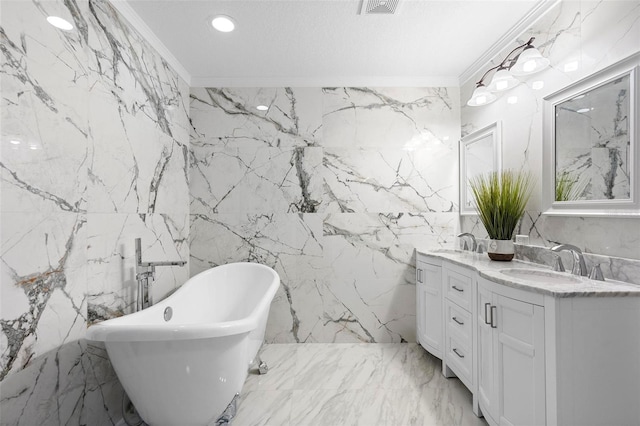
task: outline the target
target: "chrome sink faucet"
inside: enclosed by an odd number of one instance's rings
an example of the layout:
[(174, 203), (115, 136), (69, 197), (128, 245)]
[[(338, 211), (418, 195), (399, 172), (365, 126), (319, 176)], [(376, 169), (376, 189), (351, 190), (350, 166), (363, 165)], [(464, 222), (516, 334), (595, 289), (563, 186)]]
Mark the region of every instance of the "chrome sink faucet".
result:
[(469, 237), (470, 237), (472, 243), (472, 247), (470, 249), (465, 240), (464, 242), (464, 250), (471, 250), (472, 252), (476, 252), (477, 247), (477, 243), (475, 237), (472, 233), (465, 232), (458, 235), (456, 236), (460, 238)]
[[(570, 251), (573, 257), (573, 261), (572, 274), (577, 275), (583, 276), (587, 276), (587, 270), (583, 255), (581, 250), (577, 247), (573, 245), (569, 244), (560, 244), (550, 249), (554, 252), (566, 251)], [(561, 260), (559, 265), (562, 265)]]
[(155, 267), (160, 266), (184, 266), (187, 262), (182, 260), (178, 261), (166, 261), (144, 262), (142, 260), (141, 238), (136, 238), (135, 241), (136, 277), (137, 283), (137, 292), (136, 311), (139, 311), (153, 305), (149, 289), (151, 284), (155, 278)]

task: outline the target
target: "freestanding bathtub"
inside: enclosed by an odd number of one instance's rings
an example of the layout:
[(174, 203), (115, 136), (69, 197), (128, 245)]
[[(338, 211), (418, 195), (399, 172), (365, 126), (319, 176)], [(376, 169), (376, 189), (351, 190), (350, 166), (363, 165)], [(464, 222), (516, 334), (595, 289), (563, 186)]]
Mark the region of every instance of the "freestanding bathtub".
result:
[(104, 342), (110, 359), (120, 381), (143, 420), (151, 425), (209, 425), (218, 418), (241, 389), (246, 378), (248, 370), (263, 342), (270, 304), (280, 284), (279, 275), (269, 267), (254, 263), (232, 263), (207, 270), (191, 278), (171, 296), (159, 303), (136, 313), (105, 321), (90, 327), (87, 332), (87, 340)]

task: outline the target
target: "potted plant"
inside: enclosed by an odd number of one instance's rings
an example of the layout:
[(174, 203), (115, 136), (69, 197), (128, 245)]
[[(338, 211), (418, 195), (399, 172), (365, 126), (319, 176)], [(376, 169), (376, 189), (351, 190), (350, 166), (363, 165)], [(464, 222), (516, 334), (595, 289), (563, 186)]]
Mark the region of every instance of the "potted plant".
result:
[(533, 184), (533, 178), (529, 172), (517, 172), (510, 170), (505, 170), (501, 172), (492, 172), (475, 176), (470, 180), (470, 184), (480, 219), (486, 230), (490, 239), (487, 250), (488, 255), (492, 260), (509, 261), (514, 258), (514, 248), (512, 238), (516, 227), (524, 213), (525, 207), (531, 195)]

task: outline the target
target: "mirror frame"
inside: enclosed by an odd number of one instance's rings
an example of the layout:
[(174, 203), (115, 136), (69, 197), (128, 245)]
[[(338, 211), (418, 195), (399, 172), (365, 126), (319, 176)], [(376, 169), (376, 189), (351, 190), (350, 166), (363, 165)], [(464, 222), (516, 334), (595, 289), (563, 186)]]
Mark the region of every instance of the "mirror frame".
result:
[[(638, 179), (640, 172), (640, 151), (638, 135), (640, 134), (640, 121), (638, 117), (640, 110), (639, 94), (640, 80), (640, 52), (639, 52), (588, 76), (544, 98), (543, 157), (543, 184), (542, 189), (543, 215), (570, 216), (635, 217), (640, 216), (640, 183)], [(629, 159), (630, 175), (630, 198), (622, 200), (593, 200), (555, 201), (556, 166), (555, 149), (555, 109), (557, 105), (562, 103), (610, 82), (625, 75), (629, 75), (630, 93), (629, 127), (630, 145)]]
[(459, 205), (460, 215), (477, 215), (477, 211), (474, 204), (471, 200), (472, 207), (466, 207), (467, 201), (467, 191), (469, 178), (467, 177), (465, 148), (470, 145), (491, 136), (493, 149), (493, 171), (500, 172), (502, 167), (501, 160), (501, 126), (500, 122), (495, 122), (489, 125), (471, 133), (460, 140), (459, 147)]

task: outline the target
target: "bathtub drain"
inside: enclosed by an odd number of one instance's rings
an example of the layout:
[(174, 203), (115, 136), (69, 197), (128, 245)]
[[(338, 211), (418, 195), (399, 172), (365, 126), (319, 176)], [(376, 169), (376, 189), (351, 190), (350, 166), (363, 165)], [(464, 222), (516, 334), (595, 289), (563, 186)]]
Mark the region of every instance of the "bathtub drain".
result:
[(172, 308), (170, 307), (166, 307), (164, 311), (164, 320), (168, 322), (172, 317)]

